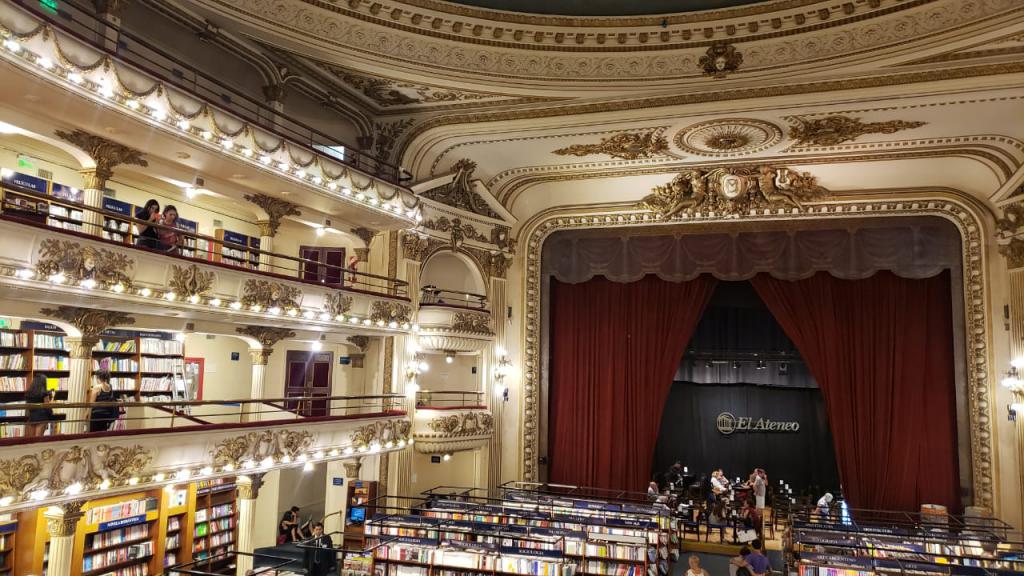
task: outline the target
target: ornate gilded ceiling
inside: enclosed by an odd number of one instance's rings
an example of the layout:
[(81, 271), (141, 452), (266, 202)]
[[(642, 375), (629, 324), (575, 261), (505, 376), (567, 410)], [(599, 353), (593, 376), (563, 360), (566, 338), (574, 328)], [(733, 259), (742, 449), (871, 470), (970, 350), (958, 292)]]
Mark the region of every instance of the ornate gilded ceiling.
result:
[(453, 3), (494, 10), (532, 14), (545, 14), (579, 16), (621, 16), (644, 15), (669, 15), (680, 12), (693, 12), (733, 7), (759, 3), (763, 0), (641, 0), (626, 2), (619, 0), (561, 0), (553, 2), (549, 0), (447, 0)]

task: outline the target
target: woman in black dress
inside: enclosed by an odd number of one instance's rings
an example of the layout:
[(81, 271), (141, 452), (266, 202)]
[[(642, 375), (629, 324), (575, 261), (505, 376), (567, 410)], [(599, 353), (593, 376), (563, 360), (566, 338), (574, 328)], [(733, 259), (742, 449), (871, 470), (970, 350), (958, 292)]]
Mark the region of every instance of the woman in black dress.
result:
[[(159, 249), (160, 243), (157, 229), (153, 226), (137, 224), (138, 234), (136, 240), (136, 245), (140, 247), (155, 249)], [(159, 203), (155, 199), (151, 199), (146, 202), (144, 206), (136, 211), (135, 216), (136, 219), (159, 224), (162, 222)]]
[[(49, 408), (34, 408), (27, 411), (26, 426), (26, 437), (36, 437), (43, 436), (49, 423), (53, 418), (53, 410)], [(46, 377), (42, 374), (34, 374), (30, 386), (25, 395), (25, 402), (35, 404), (50, 403), (53, 399), (53, 392), (46, 389)]]
[[(100, 406), (91, 409), (90, 420), (90, 432), (103, 432), (107, 431), (120, 414), (119, 408), (115, 406)], [(92, 403), (108, 403), (116, 401), (110, 382), (110, 372), (102, 370), (95, 373), (97, 384), (90, 389), (88, 401)]]

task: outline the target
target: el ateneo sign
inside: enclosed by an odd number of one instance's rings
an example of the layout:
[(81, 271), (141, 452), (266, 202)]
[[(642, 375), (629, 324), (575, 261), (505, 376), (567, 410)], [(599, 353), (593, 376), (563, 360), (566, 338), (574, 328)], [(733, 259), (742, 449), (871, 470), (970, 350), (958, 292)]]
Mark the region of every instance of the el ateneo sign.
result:
[(716, 419), (716, 425), (719, 432), (724, 435), (730, 435), (737, 432), (797, 432), (801, 429), (798, 421), (778, 421), (766, 418), (755, 418), (747, 416), (738, 417), (728, 412), (721, 412)]

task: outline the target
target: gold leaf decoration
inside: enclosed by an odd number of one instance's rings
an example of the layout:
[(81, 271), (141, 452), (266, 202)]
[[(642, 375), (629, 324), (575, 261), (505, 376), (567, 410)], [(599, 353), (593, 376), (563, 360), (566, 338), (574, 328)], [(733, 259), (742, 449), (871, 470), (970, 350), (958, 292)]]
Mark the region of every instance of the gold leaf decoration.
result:
[(296, 204), (286, 200), (269, 196), (261, 193), (256, 194), (246, 194), (244, 198), (262, 209), (268, 216), (267, 224), (269, 236), (275, 236), (282, 220), (286, 216), (295, 216), (302, 215)]
[(81, 331), (83, 339), (94, 339), (99, 338), (100, 333), (110, 327), (131, 325), (135, 323), (134, 318), (122, 312), (69, 306), (60, 306), (56, 309), (44, 308), (39, 311), (43, 315), (65, 321), (71, 324)]
[(668, 150), (668, 140), (662, 135), (659, 129), (646, 132), (629, 132), (616, 134), (602, 139), (597, 144), (576, 144), (552, 151), (554, 154), (561, 155), (587, 156), (597, 154), (604, 154), (617, 158), (629, 160), (645, 159), (664, 155)]
[(372, 302), (371, 309), (370, 320), (375, 323), (382, 322), (386, 324), (393, 321), (401, 324), (410, 322), (412, 310), (410, 306), (401, 303), (389, 301), (379, 301)]
[(705, 76), (717, 78), (724, 78), (729, 74), (737, 71), (744, 60), (741, 53), (731, 44), (719, 41), (712, 44), (700, 59), (698, 65)]
[(489, 434), (493, 432), (493, 418), (491, 414), (484, 412), (464, 412), (460, 413), (435, 417), (427, 423), (428, 427), (435, 432), (448, 437), (471, 436)]
[(215, 273), (211, 271), (203, 271), (194, 264), (186, 266), (172, 265), (169, 287), (176, 293), (185, 297), (190, 297), (194, 295), (203, 296), (214, 287), (215, 279)]
[(133, 284), (129, 272), (134, 266), (134, 261), (124, 254), (103, 248), (95, 248), (91, 246), (84, 246), (76, 242), (51, 238), (47, 238), (40, 243), (39, 256), (36, 265), (38, 274), (46, 279), (57, 274), (64, 274), (67, 283), (76, 285), (85, 280), (94, 280), (101, 288), (108, 288), (120, 284), (128, 289)]
[(458, 331), (490, 334), (493, 333), (490, 326), (491, 317), (485, 313), (462, 312), (456, 312), (453, 318), (452, 329)]
[(278, 282), (256, 279), (247, 279), (243, 285), (241, 302), (244, 307), (260, 306), (264, 311), (275, 307), (283, 309), (299, 308), (303, 296), (300, 288)]
[(42, 464), (38, 455), (31, 454), (12, 459), (6, 459), (0, 460), (0, 496), (13, 496), (24, 493), (29, 485), (38, 477), (42, 470)]
[(471, 159), (461, 159), (452, 166), (455, 172), (452, 180), (445, 184), (424, 192), (420, 195), (426, 198), (436, 201), (461, 210), (491, 218), (500, 219), (500, 215), (494, 211), (484, 198), (474, 190), (473, 181), (473, 173), (477, 165)]
[(790, 129), (790, 136), (797, 141), (794, 147), (819, 146), (833, 146), (846, 142), (852, 141), (866, 134), (891, 134), (904, 130), (917, 128), (926, 125), (926, 122), (914, 121), (893, 120), (880, 122), (863, 122), (858, 118), (841, 115), (832, 115), (822, 118), (810, 119), (798, 116), (790, 118), (798, 123)]
[(353, 302), (352, 296), (348, 296), (341, 292), (331, 292), (325, 297), (324, 310), (333, 317), (336, 317), (344, 314), (350, 310)]

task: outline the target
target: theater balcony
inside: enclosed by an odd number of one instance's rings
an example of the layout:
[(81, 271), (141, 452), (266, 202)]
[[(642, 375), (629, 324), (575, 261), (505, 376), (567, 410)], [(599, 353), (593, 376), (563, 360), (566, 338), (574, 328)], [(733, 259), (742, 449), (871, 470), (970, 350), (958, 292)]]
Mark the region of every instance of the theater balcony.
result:
[[(139, 406), (127, 403), (126, 429), (100, 433), (67, 434), (34, 438), (1, 438), (0, 470), (0, 513), (44, 507), (67, 501), (104, 497), (178, 484), (295, 467), (310, 469), (319, 463), (403, 450), (413, 443), (410, 422), (401, 406), (400, 395), (331, 397), (325, 414), (304, 418), (291, 413), (288, 418), (251, 420), (253, 413), (274, 411), (271, 400), (169, 402), (147, 405), (147, 409), (163, 408), (163, 416), (135, 412)], [(210, 417), (218, 414), (226, 420), (211, 424)], [(81, 407), (91, 409), (104, 404), (95, 402)], [(79, 406), (65, 403), (59, 407), (74, 410)], [(288, 398), (280, 401), (297, 402), (302, 399)], [(192, 415), (205, 411), (205, 416)]]
[(421, 290), (419, 311), (417, 316), (420, 328), (420, 345), (427, 350), (470, 352), (482, 350), (494, 340), (491, 315), (485, 295), (465, 292), (458, 292), (427, 286)]
[(476, 392), (437, 390), (439, 391), (419, 391), (416, 396), (416, 409), (412, 425), (412, 432), (417, 452), (425, 454), (449, 454), (460, 451), (472, 450), (487, 445), (494, 433), (494, 418), (489, 408), (483, 404), (483, 392)]
[[(0, 64), (7, 88), (0, 96), (0, 121), (45, 140), (55, 141), (54, 134), (80, 130), (138, 150), (146, 160), (141, 164), (121, 158), (116, 173), (151, 175), (192, 185), (196, 173), (217, 184), (217, 193), (241, 202), (246, 191), (270, 195), (288, 194), (288, 200), (316, 213), (316, 222), (327, 227), (359, 226), (379, 231), (414, 227), (421, 218), (417, 197), (403, 184), (407, 177), (398, 166), (390, 164), (267, 104), (263, 97), (205, 73), (142, 38), (121, 29), (116, 43), (106, 37), (107, 23), (67, 2), (55, 14), (37, 2), (13, 2), (0, 5)], [(109, 177), (109, 162), (84, 149), (81, 170), (95, 169), (99, 178)], [(100, 207), (98, 193), (89, 204)]]
[(287, 329), (362, 333), (409, 333), (414, 327), (406, 283), (400, 280), (359, 272), (326, 262), (276, 253), (236, 243), (224, 236), (212, 237), (175, 228), (179, 245), (170, 252), (139, 246), (109, 232), (107, 223), (115, 220), (126, 228), (148, 224), (112, 210), (95, 209), (75, 201), (61, 199), (58, 213), (50, 203), (54, 198), (13, 182), (17, 179), (6, 172), (0, 209), (0, 234), (6, 240), (0, 244), (0, 296), (9, 301), (8, 314), (30, 318), (37, 317), (39, 305), (63, 305), (114, 310), (141, 316), (171, 318), (181, 330), (181, 320), (225, 325), (208, 332), (234, 333), (230, 324), (270, 324)]

